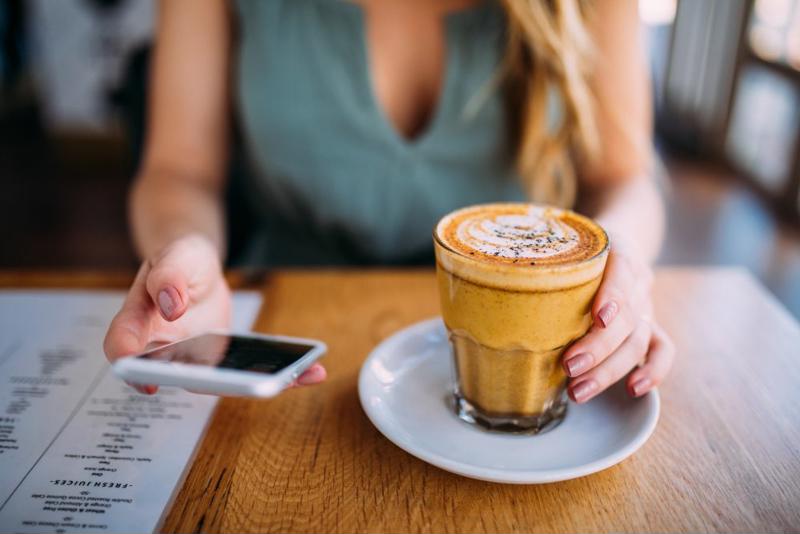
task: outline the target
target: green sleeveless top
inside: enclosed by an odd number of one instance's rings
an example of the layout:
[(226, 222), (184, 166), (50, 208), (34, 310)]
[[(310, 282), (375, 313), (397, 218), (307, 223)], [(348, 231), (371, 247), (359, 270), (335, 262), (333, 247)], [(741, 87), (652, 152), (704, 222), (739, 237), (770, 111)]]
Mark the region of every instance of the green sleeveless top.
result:
[(514, 170), (502, 96), (491, 82), (501, 59), (504, 43), (504, 18), (498, 6), (490, 0), (446, 16), (446, 76), (434, 113), (424, 132), (411, 141), (403, 138), (385, 116), (373, 93), (368, 62), (363, 11), (357, 4), (344, 0), (239, 0), (239, 36), (234, 75), (238, 120), (247, 163), (244, 181), (246, 196), (259, 216), (243, 262), (264, 265), (414, 263), (432, 258), (432, 229), (439, 218), (450, 211), (473, 203), (521, 199), (524, 195)]

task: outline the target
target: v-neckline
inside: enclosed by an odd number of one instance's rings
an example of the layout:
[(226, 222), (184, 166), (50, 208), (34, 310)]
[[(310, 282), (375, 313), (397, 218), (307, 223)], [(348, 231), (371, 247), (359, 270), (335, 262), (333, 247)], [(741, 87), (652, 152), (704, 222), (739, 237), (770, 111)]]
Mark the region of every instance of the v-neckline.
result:
[(348, 0), (338, 0), (343, 4), (348, 5), (357, 20), (357, 38), (359, 42), (357, 47), (360, 82), (370, 112), (374, 117), (383, 133), (391, 143), (403, 150), (415, 150), (427, 144), (440, 128), (446, 114), (455, 77), (454, 72), (457, 66), (456, 56), (457, 52), (454, 41), (453, 33), (456, 26), (483, 6), (489, 0), (479, 0), (476, 4), (447, 13), (443, 17), (444, 45), (443, 80), (433, 108), (425, 125), (419, 132), (410, 138), (405, 136), (391, 120), (377, 96), (370, 61), (370, 48), (367, 35), (366, 16), (363, 6)]

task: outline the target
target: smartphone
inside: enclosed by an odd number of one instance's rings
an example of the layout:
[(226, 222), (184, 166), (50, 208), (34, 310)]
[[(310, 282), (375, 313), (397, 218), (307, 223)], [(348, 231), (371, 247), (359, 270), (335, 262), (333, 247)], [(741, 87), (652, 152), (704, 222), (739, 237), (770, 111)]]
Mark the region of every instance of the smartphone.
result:
[(149, 351), (129, 357), (118, 359), (112, 366), (115, 375), (131, 383), (176, 386), (197, 392), (220, 395), (270, 397), (277, 395), (326, 352), (327, 348), (323, 342), (317, 340), (273, 335), (249, 334), (237, 334), (215, 331), (158, 347)]

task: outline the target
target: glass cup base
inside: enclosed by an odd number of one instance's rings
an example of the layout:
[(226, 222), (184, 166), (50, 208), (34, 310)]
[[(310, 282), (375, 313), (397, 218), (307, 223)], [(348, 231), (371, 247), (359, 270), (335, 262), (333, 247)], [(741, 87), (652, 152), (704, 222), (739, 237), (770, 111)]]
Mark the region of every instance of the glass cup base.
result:
[(555, 428), (564, 420), (567, 410), (567, 401), (563, 394), (550, 408), (541, 414), (533, 415), (490, 415), (483, 412), (467, 400), (456, 390), (453, 395), (453, 408), (458, 418), (468, 423), (493, 432), (534, 435), (545, 433)]

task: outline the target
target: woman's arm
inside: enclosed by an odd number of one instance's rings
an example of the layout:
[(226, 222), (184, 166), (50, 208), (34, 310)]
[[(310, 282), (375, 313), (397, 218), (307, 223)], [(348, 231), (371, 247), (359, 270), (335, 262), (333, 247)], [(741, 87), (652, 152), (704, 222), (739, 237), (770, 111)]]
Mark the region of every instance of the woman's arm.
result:
[(221, 259), (225, 253), (224, 215), (222, 201), (228, 154), (229, 103), (228, 74), (231, 34), (228, 7), (224, 0), (170, 0), (159, 3), (157, 34), (152, 64), (147, 138), (142, 165), (134, 183), (130, 198), (131, 221), (134, 239), (139, 254), (146, 259), (152, 258), (177, 239), (190, 235), (199, 235), (211, 242)]
[(619, 245), (623, 242), (645, 261), (651, 262), (657, 255), (663, 238), (664, 220), (663, 204), (653, 174), (651, 89), (636, 2), (632, 0), (608, 0), (594, 4), (590, 28), (596, 48), (592, 86), (595, 97), (596, 113), (600, 144), (598, 157), (580, 168), (582, 209), (597, 219)]
[[(230, 49), (230, 21), (225, 0), (165, 0), (160, 4), (158, 30), (152, 76), (149, 128), (143, 165), (134, 185), (131, 201), (133, 232), (138, 249), (144, 260), (122, 307), (111, 322), (104, 343), (105, 354), (111, 360), (135, 354), (154, 344), (172, 341), (231, 325), (231, 295), (220, 265), (225, 247), (222, 193), (227, 165), (228, 141), (228, 69)], [(311, 384), (325, 380), (326, 372), (320, 364), (315, 364), (297, 379), (297, 384)], [(140, 392), (153, 394), (157, 388), (151, 385), (136, 385)]]
[(625, 246), (639, 258), (651, 265), (659, 252), (663, 238), (665, 222), (663, 200), (653, 176), (649, 173), (643, 173), (628, 178), (625, 182), (618, 184), (610, 184), (604, 188), (590, 191), (583, 202), (582, 210), (591, 216), (605, 228), (611, 239), (613, 246), (620, 247)]
[(575, 402), (585, 402), (625, 376), (627, 388), (632, 397), (644, 395), (661, 382), (669, 371), (674, 357), (674, 347), (665, 332), (654, 322), (651, 293), (652, 274), (651, 265), (660, 248), (664, 227), (663, 205), (652, 174), (651, 102), (644, 50), (640, 34), (637, 7), (635, 0), (608, 0), (594, 4), (592, 32), (597, 49), (592, 83), (596, 100), (596, 115), (601, 146), (599, 156), (580, 169), (583, 208), (605, 227), (611, 239), (611, 247), (603, 279), (592, 306), (594, 324), (585, 336), (570, 346), (563, 356), (564, 368), (569, 377), (568, 392)]

